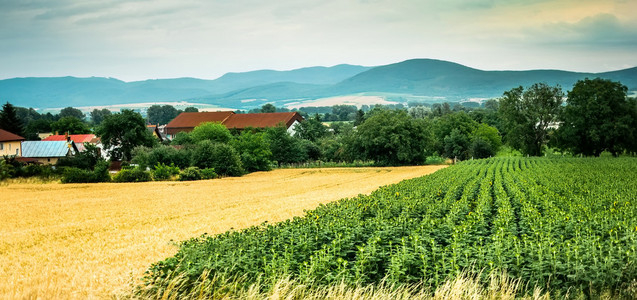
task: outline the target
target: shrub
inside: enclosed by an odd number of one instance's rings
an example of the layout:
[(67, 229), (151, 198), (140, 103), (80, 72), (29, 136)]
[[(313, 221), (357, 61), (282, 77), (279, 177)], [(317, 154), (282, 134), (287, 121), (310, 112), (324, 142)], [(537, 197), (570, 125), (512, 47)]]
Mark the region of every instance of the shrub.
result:
[(218, 177), (218, 175), (215, 171), (214, 168), (204, 168), (206, 169), (201, 169), (202, 179), (214, 179)]
[(171, 146), (162, 145), (154, 148), (142, 147), (138, 147), (133, 150), (133, 157), (132, 162), (136, 164), (143, 169), (147, 167), (152, 167), (160, 163), (167, 165), (173, 164), (180, 168), (185, 168), (190, 166), (190, 149), (181, 149), (179, 150)]
[(185, 169), (180, 173), (179, 178), (180, 181), (186, 181), (201, 180), (203, 176), (203, 175), (201, 171), (198, 167), (190, 167)]
[(0, 180), (4, 180), (5, 179), (10, 178), (13, 171), (13, 166), (5, 162), (5, 160), (0, 160)]
[(162, 163), (159, 163), (155, 165), (154, 170), (151, 171), (151, 173), (153, 180), (159, 181), (164, 180), (168, 180), (172, 178), (172, 176), (179, 174), (179, 168), (172, 164), (168, 166)]
[(135, 168), (133, 169), (123, 169), (114, 176), (113, 179), (114, 182), (144, 182), (151, 181), (151, 176), (150, 172), (145, 171), (139, 168)]
[(88, 183), (92, 182), (92, 173), (91, 171), (74, 167), (65, 167), (61, 181), (63, 183)]
[(214, 168), (217, 173), (221, 175), (232, 176), (239, 176), (243, 174), (243, 170), (240, 158), (235, 149), (227, 144), (215, 143), (206, 140), (206, 141), (199, 142), (193, 153), (193, 165), (199, 168)]
[(37, 176), (43, 178), (48, 178), (52, 177), (56, 174), (50, 165), (29, 164), (21, 168), (20, 175), (22, 177), (33, 177)]

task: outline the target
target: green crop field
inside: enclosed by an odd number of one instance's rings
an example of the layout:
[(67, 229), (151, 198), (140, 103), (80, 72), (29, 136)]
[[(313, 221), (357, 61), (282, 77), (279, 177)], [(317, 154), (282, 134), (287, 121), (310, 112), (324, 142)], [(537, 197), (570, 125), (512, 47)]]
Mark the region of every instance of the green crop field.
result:
[(323, 286), (346, 283), (355, 286), (384, 283), (417, 284), (431, 290), (461, 274), (474, 273), (487, 286), (490, 274), (504, 274), (521, 282), (518, 293), (531, 293), (536, 286), (558, 295), (590, 295), (603, 292), (617, 297), (633, 297), (637, 282), (637, 158), (558, 159), (538, 158), (496, 158), (467, 161), (427, 176), (384, 187), (371, 194), (323, 205), (302, 217), (271, 225), (265, 224), (240, 231), (196, 238), (184, 242), (176, 256), (157, 263), (149, 269), (139, 293), (160, 295), (168, 290), (175, 295), (194, 295), (196, 289), (206, 284), (217, 290), (246, 288), (257, 282), (264, 291), (281, 278), (292, 278), (300, 283), (312, 286)]

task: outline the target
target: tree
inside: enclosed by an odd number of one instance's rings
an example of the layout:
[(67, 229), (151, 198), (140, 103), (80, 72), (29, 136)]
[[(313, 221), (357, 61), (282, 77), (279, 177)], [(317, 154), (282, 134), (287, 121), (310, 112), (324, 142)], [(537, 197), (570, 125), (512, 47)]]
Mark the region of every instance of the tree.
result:
[(443, 154), (445, 157), (462, 160), (466, 160), (470, 154), (470, 144), (469, 137), (461, 132), (457, 129), (453, 129), (449, 135), (445, 136), (443, 141), (443, 145), (444, 149)]
[(213, 168), (217, 174), (231, 176), (241, 176), (243, 173), (241, 162), (239, 155), (234, 148), (229, 145), (220, 143), (215, 143), (209, 140), (204, 140), (199, 142), (193, 152), (193, 165), (201, 169), (208, 168)]
[(514, 148), (519, 150), (524, 154), (538, 156), (542, 154), (543, 148), (549, 140), (549, 127), (557, 122), (564, 94), (559, 86), (552, 87), (544, 83), (536, 83), (524, 90), (521, 86), (504, 92), (503, 96), (500, 101), (499, 112), (504, 123), (503, 125), (506, 133), (505, 138), (506, 142)]
[(131, 153), (133, 149), (138, 146), (143, 146), (152, 147), (157, 143), (157, 139), (146, 129), (145, 121), (141, 115), (131, 110), (123, 110), (122, 112), (113, 114), (106, 117), (102, 123), (97, 129), (97, 135), (100, 137), (105, 149), (110, 149), (109, 151), (112, 160), (123, 160), (128, 161), (132, 158)]
[(66, 107), (60, 111), (59, 116), (60, 118), (69, 117), (74, 117), (78, 119), (83, 120), (85, 119), (85, 115), (81, 110), (71, 107)]
[(73, 134), (82, 134), (91, 133), (91, 130), (88, 125), (79, 119), (71, 116), (63, 117), (58, 120), (58, 121), (51, 123), (51, 130), (59, 134), (66, 134), (64, 133)]
[[(459, 152), (468, 153), (468, 148), (471, 137), (480, 124), (475, 121), (465, 112), (456, 112), (454, 113), (448, 113), (436, 119), (433, 128), (435, 139), (433, 143), (433, 149), (437, 152), (447, 157), (452, 158), (458, 157), (460, 159), (465, 159), (467, 155), (458, 155)], [(449, 150), (448, 142), (444, 140), (451, 134), (454, 129), (457, 130), (454, 137), (451, 141), (454, 141), (455, 145), (454, 148), (463, 147), (463, 149), (459, 150), (457, 149), (451, 152)], [(461, 140), (458, 136), (459, 135), (465, 136), (461, 139), (467, 141), (467, 143), (463, 143), (457, 142)]]
[(184, 112), (199, 112), (199, 109), (195, 107), (186, 107), (184, 110)]
[(285, 126), (279, 125), (280, 126), (266, 128), (265, 135), (266, 140), (270, 146), (270, 150), (272, 153), (272, 158), (280, 164), (285, 163), (297, 163), (307, 159), (307, 153), (305, 153), (305, 149), (301, 143), (301, 140), (293, 137), (289, 135)]
[(211, 122), (205, 122), (194, 128), (190, 135), (192, 142), (197, 143), (204, 140), (209, 140), (213, 142), (224, 143), (228, 143), (232, 139), (232, 135), (228, 129), (223, 125), (219, 123)]
[(263, 113), (272, 113), (276, 112), (276, 107), (272, 104), (270, 103), (264, 104), (261, 108), (260, 112)]
[(40, 118), (42, 119), (33, 120), (27, 123), (27, 125), (24, 131), (25, 134), (24, 138), (31, 140), (35, 140), (39, 139), (38, 133), (43, 133), (52, 132), (51, 125), (53, 122), (50, 120), (44, 118)]
[(316, 142), (319, 139), (326, 136), (328, 133), (327, 127), (321, 122), (318, 114), (316, 114), (314, 118), (307, 119), (301, 122), (295, 126), (295, 136), (296, 136), (302, 139), (308, 140), (312, 142)]
[(356, 117), (355, 117), (353, 125), (356, 126), (360, 125), (361, 124), (365, 121), (365, 113), (362, 109), (358, 109), (360, 110), (357, 110)]
[(179, 115), (179, 111), (170, 105), (162, 105), (164, 106), (157, 105), (153, 105), (148, 108), (147, 113), (147, 119), (150, 124), (158, 124), (162, 125), (167, 124), (171, 121), (178, 115)]
[(631, 150), (637, 135), (637, 107), (634, 100), (627, 99), (627, 87), (619, 82), (598, 78), (579, 80), (568, 94), (567, 103), (561, 117), (562, 123), (557, 132), (558, 147), (571, 151), (575, 154), (599, 156), (605, 150), (616, 156), (625, 150)]
[(11, 104), (7, 102), (2, 107), (2, 111), (0, 111), (0, 129), (2, 129), (23, 137), (24, 131), (23, 123), (19, 119), (16, 112), (16, 108)]
[(61, 167), (73, 167), (81, 169), (90, 170), (94, 170), (96, 166), (100, 161), (104, 160), (100, 154), (100, 149), (96, 146), (89, 143), (84, 143), (85, 150), (76, 154), (76, 155), (68, 157), (64, 157), (57, 161), (56, 166)]
[(90, 114), (91, 120), (95, 126), (97, 126), (101, 124), (105, 117), (106, 117), (112, 114), (112, 112), (111, 111), (107, 109), (103, 109), (99, 110), (100, 109), (94, 109)]
[[(479, 124), (472, 134), (472, 138), (474, 141), (478, 139), (482, 140), (488, 143), (494, 154), (498, 151), (502, 144), (502, 139), (500, 134), (497, 128), (490, 126), (486, 124)], [(479, 158), (484, 158), (483, 156)]]
[(271, 170), (272, 154), (270, 147), (265, 138), (265, 133), (256, 133), (246, 130), (232, 139), (231, 144), (236, 150), (240, 156), (243, 168), (248, 172), (263, 171)]
[(357, 146), (362, 154), (368, 159), (374, 160), (377, 164), (388, 165), (416, 164), (424, 162), (427, 147), (431, 145), (431, 136), (428, 124), (424, 119), (412, 119), (405, 110), (375, 110), (370, 115), (368, 119), (357, 128)]

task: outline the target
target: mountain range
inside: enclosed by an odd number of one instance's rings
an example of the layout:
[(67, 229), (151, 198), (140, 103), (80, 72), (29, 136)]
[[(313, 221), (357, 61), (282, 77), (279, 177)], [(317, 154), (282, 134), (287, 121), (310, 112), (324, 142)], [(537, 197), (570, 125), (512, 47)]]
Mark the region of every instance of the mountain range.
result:
[(112, 78), (95, 77), (87, 78), (65, 77), (41, 78), (16, 78), (0, 80), (0, 102), (9, 102), (17, 106), (36, 108), (102, 106), (139, 103), (184, 101), (237, 109), (247, 109), (269, 103), (281, 106), (291, 103), (301, 103), (311, 106), (314, 100), (322, 98), (357, 95), (378, 96), (390, 101), (405, 102), (414, 100), (424, 102), (465, 101), (471, 99), (483, 99), (499, 97), (506, 91), (518, 86), (528, 86), (537, 82), (544, 82), (550, 85), (560, 85), (566, 93), (578, 79), (599, 77), (621, 82), (633, 92), (637, 91), (637, 67), (604, 73), (585, 73), (554, 70), (504, 71), (484, 71), (451, 62), (431, 59), (413, 59), (397, 63), (374, 67), (368, 67), (344, 64), (331, 67), (312, 67), (285, 71), (263, 70), (239, 73), (228, 73), (214, 80), (208, 80), (192, 78), (162, 79), (128, 82)]

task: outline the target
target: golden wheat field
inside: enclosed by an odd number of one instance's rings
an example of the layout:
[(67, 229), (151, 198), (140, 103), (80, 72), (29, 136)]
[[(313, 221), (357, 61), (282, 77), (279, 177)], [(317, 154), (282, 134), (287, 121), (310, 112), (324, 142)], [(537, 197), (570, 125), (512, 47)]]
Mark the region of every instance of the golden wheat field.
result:
[(372, 192), (380, 186), (431, 173), (444, 166), (423, 166), (418, 167), (376, 168), (289, 169), (255, 173), (240, 177), (191, 182), (104, 183), (94, 184), (20, 183), (4, 183), (0, 187), (0, 299), (86, 299), (117, 298), (127, 294), (149, 265), (174, 254), (177, 249), (176, 243), (205, 233), (214, 234), (233, 229), (245, 228), (265, 221), (276, 222), (303, 214), (304, 210), (315, 208), (318, 204)]

